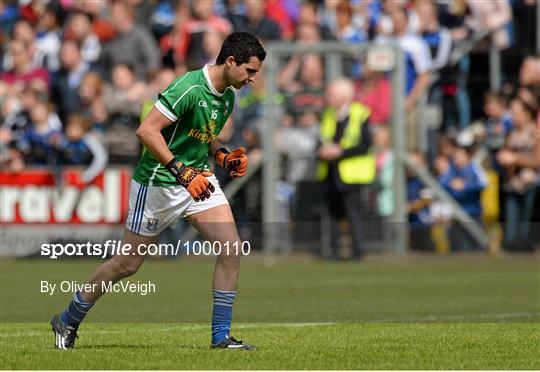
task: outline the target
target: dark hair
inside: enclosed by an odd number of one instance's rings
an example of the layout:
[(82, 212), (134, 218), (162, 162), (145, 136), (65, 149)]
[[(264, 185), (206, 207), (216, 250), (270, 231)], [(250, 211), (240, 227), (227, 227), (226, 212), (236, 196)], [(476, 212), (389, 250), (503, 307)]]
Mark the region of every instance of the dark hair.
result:
[(337, 4), (335, 9), (337, 13), (338, 12), (346, 12), (349, 17), (352, 17), (353, 13), (353, 8), (349, 1), (347, 0), (343, 1), (343, 0)]
[(91, 130), (92, 124), (90, 120), (86, 115), (79, 113), (73, 113), (69, 115), (68, 120), (66, 126), (69, 126), (75, 124), (79, 124), (85, 133), (89, 132)]
[(522, 99), (518, 97), (514, 97), (512, 101), (513, 102), (519, 103), (523, 110), (529, 114), (531, 118), (535, 118), (537, 114), (536, 111), (536, 109)]
[(129, 70), (131, 74), (135, 75), (136, 73), (136, 71), (134, 65), (128, 62), (119, 62), (121, 63), (117, 63), (112, 66), (112, 69), (117, 68), (115, 67), (123, 66)]
[(456, 143), (455, 147), (454, 148), (454, 153), (455, 155), (455, 151), (460, 150), (466, 151), (465, 152), (469, 158), (473, 156), (476, 150), (477, 145), (473, 142), (469, 144), (462, 144)]
[(508, 100), (501, 92), (495, 91), (489, 91), (485, 93), (484, 98), (485, 101), (492, 99), (496, 101), (500, 104), (507, 106), (508, 104)]
[(62, 40), (62, 47), (63, 47), (68, 44), (74, 44), (79, 51), (80, 52), (81, 52), (82, 46), (82, 42), (81, 42), (78, 40), (71, 38), (64, 38), (66, 39)]
[(73, 13), (71, 17), (75, 16), (76, 15), (81, 15), (87, 19), (88, 21), (92, 23), (94, 20), (94, 15), (91, 14), (91, 13), (83, 11), (77, 11)]
[(64, 23), (67, 15), (64, 9), (60, 4), (59, 2), (50, 2), (47, 6), (45, 12), (51, 14), (56, 18), (56, 22), (58, 26), (62, 26)]
[(224, 41), (216, 61), (217, 66), (224, 64), (226, 59), (230, 56), (234, 57), (236, 64), (240, 65), (248, 62), (251, 57), (256, 57), (262, 62), (266, 56), (266, 52), (257, 38), (253, 34), (246, 32), (234, 32), (227, 37)]

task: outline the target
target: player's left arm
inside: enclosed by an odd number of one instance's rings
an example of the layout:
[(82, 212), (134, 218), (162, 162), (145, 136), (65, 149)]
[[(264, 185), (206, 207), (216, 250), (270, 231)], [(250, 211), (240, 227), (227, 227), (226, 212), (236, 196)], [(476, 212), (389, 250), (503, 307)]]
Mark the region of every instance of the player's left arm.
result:
[(219, 140), (215, 139), (211, 144), (210, 149), (210, 155), (213, 156), (217, 164), (224, 168), (229, 172), (229, 176), (235, 178), (242, 177), (246, 174), (248, 165), (248, 159), (245, 147), (240, 147), (229, 152)]

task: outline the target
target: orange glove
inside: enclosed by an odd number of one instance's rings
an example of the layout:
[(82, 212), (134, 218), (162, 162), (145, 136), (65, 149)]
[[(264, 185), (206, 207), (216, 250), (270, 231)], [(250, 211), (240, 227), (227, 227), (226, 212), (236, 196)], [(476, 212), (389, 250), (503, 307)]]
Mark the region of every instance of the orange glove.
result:
[(230, 152), (223, 148), (218, 149), (215, 154), (216, 163), (223, 167), (229, 172), (229, 176), (235, 178), (242, 177), (246, 174), (248, 165), (248, 159), (246, 154), (246, 150), (243, 146)]
[(186, 166), (174, 158), (166, 165), (167, 170), (171, 173), (180, 184), (185, 187), (196, 202), (210, 198), (211, 193), (215, 191), (215, 187), (213, 185), (206, 177), (212, 176), (213, 173), (192, 167)]

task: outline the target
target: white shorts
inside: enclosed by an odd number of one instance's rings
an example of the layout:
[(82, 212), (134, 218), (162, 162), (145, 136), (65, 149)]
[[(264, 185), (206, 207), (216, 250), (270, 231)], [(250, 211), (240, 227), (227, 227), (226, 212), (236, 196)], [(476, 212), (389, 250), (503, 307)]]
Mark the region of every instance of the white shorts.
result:
[(187, 190), (182, 185), (165, 187), (142, 185), (132, 179), (129, 200), (129, 209), (125, 227), (134, 233), (145, 236), (154, 236), (158, 235), (167, 227), (175, 223), (179, 217), (184, 218), (196, 213), (204, 211), (223, 204), (229, 204), (215, 176), (206, 177), (214, 185), (215, 189), (210, 198), (203, 201), (195, 202)]

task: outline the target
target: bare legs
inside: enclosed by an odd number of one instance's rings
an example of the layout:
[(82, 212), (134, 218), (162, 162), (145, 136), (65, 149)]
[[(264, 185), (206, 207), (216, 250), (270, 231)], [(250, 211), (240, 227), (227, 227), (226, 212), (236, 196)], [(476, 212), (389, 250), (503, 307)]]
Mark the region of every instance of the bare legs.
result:
[[(236, 289), (241, 254), (232, 247), (236, 241), (241, 248), (241, 243), (230, 207), (227, 203), (193, 215), (188, 218), (197, 230), (210, 242), (219, 241), (223, 245), (229, 241), (230, 248), (228, 253), (224, 248), (217, 258), (214, 270), (213, 288), (219, 290), (232, 291)], [(135, 234), (125, 229), (122, 244), (131, 244), (132, 249), (129, 255), (117, 255), (101, 265), (95, 270), (88, 282), (90, 284), (97, 284), (93, 292), (82, 291), (81, 294), (85, 301), (93, 303), (103, 294), (101, 290), (101, 282), (115, 282), (135, 274), (145, 260), (145, 256), (138, 254), (137, 247), (141, 245), (148, 245), (156, 242), (158, 237), (147, 237)]]
[(146, 258), (144, 255), (139, 255), (137, 248), (140, 245), (148, 245), (156, 242), (157, 237), (147, 237), (135, 234), (126, 229), (123, 236), (122, 244), (130, 244), (132, 248), (129, 255), (118, 255), (113, 257), (98, 267), (94, 272), (88, 282), (90, 284), (98, 284), (92, 287), (96, 290), (92, 292), (81, 291), (81, 294), (85, 301), (91, 303), (95, 302), (103, 293), (101, 290), (101, 282), (116, 282), (122, 279), (130, 276), (136, 273)]
[(227, 242), (230, 248), (228, 253), (225, 249), (221, 250), (221, 254), (217, 258), (214, 270), (213, 289), (225, 291), (235, 291), (239, 272), (239, 266), (241, 254), (241, 248), (237, 253), (233, 246), (235, 242), (241, 247), (241, 242), (235, 224), (233, 215), (229, 205), (224, 204), (190, 216), (188, 219), (198, 231), (202, 234), (204, 238), (211, 242), (219, 241), (223, 248)]

